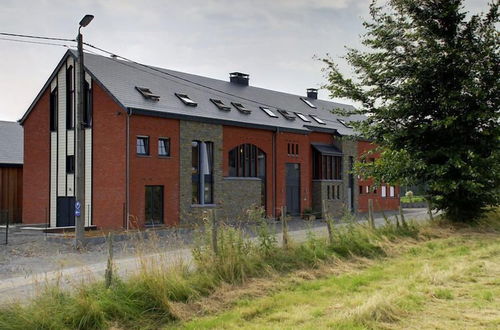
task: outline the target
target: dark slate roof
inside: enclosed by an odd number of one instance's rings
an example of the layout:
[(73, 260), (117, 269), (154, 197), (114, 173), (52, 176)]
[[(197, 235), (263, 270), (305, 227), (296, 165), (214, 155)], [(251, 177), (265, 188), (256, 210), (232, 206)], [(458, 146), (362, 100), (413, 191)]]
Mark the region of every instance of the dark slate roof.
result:
[(23, 127), (16, 122), (0, 121), (0, 164), (11, 164), (16, 165), (23, 164)]
[[(334, 108), (353, 109), (351, 105), (346, 105), (324, 100), (307, 99), (317, 107), (316, 109), (310, 107), (300, 99), (303, 95), (296, 95), (250, 86), (244, 86), (229, 82), (181, 72), (143, 65), (108, 57), (85, 53), (85, 68), (114, 98), (120, 105), (133, 113), (140, 113), (158, 116), (218, 123), (230, 125), (257, 127), (267, 129), (278, 129), (307, 133), (314, 130), (320, 130), (330, 132), (336, 132), (342, 135), (353, 135), (353, 130), (342, 125), (337, 119), (342, 118), (329, 112)], [(310, 118), (311, 122), (304, 122), (298, 117), (294, 120), (286, 120), (276, 109), (282, 109), (292, 113), (299, 112)], [(135, 88), (136, 86), (148, 88), (155, 94), (160, 96), (159, 102), (145, 99)], [(175, 93), (187, 94), (191, 99), (199, 104), (195, 107), (187, 106), (176, 97)], [(210, 98), (219, 99), (232, 108), (229, 112), (220, 110), (210, 101)], [(251, 110), (251, 114), (243, 114), (231, 105), (231, 101), (241, 103)], [(267, 105), (279, 118), (271, 118), (258, 107)], [(327, 124), (322, 126), (307, 115), (316, 115)], [(363, 116), (353, 116), (346, 120), (362, 120)], [(77, 53), (70, 49), (69, 54), (76, 57)], [(30, 110), (27, 111), (21, 122), (26, 118)]]
[(327, 155), (331, 155), (335, 156), (338, 155), (342, 155), (342, 151), (333, 145), (317, 143), (312, 143), (312, 146), (318, 151), (322, 154)]

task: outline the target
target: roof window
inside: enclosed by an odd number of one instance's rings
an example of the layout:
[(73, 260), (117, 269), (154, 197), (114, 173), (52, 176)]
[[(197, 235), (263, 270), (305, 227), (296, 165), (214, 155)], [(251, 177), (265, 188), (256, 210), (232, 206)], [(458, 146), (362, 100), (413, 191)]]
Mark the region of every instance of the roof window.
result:
[(296, 117), (292, 114), (289, 112), (288, 111), (279, 109), (278, 112), (284, 117), (288, 120), (295, 120)]
[(306, 122), (311, 122), (311, 120), (306, 117), (306, 116), (301, 113), (295, 112), (295, 113), (297, 116), (298, 117), (303, 121)]
[(312, 108), (316, 108), (316, 106), (309, 101), (310, 100), (303, 98), (299, 98), (310, 107)]
[(197, 106), (197, 103), (191, 99), (185, 94), (175, 93), (175, 94), (185, 105), (195, 107)]
[(265, 112), (268, 116), (275, 118), (279, 118), (278, 117), (273, 111), (266, 107), (260, 107), (261, 110)]
[(159, 101), (160, 97), (159, 95), (153, 94), (149, 88), (135, 86), (136, 90), (139, 91), (144, 98), (149, 99), (155, 101)]
[(312, 119), (313, 119), (318, 123), (324, 125), (326, 125), (326, 123), (321, 119), (315, 115), (311, 115), (313, 114), (309, 115)]
[(346, 120), (338, 118), (337, 120), (344, 126), (347, 128), (348, 128), (352, 129), (353, 127), (353, 126), (349, 124)]
[(231, 103), (236, 109), (245, 114), (250, 114), (251, 112), (251, 110), (247, 109), (243, 104), (234, 102), (231, 102)]
[(224, 104), (221, 100), (217, 99), (210, 99), (211, 102), (215, 105), (216, 105), (219, 110), (228, 111), (232, 110), (231, 109), (231, 107)]

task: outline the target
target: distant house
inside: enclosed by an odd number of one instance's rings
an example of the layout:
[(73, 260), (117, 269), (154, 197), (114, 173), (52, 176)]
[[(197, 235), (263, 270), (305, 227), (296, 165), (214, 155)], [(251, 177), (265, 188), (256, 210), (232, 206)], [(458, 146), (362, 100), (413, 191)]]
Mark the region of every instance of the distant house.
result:
[[(283, 207), (292, 216), (313, 213), (320, 217), (324, 203), (333, 214), (339, 215), (346, 209), (356, 212), (366, 210), (368, 200), (373, 198), (375, 209), (397, 209), (399, 202), (398, 187), (387, 186), (375, 188), (370, 180), (361, 180), (349, 171), (362, 152), (374, 147), (368, 142), (356, 140), (348, 120), (363, 120), (364, 117), (344, 118), (330, 112), (335, 108), (353, 109), (351, 106), (318, 99), (316, 89), (308, 89), (304, 95), (296, 95), (250, 86), (248, 73), (231, 72), (227, 81), (142, 65), (109, 57), (85, 54), (84, 104), (85, 156), (85, 197), (86, 225), (102, 228), (122, 228), (185, 224), (195, 220), (201, 211), (216, 208), (220, 217), (231, 220), (241, 218), (252, 205), (262, 206), (269, 217), (279, 216)], [(74, 226), (75, 184), (75, 116), (78, 69), (76, 52), (68, 50), (20, 122), (24, 126), (25, 146), (24, 223), (42, 223), (48, 220), (50, 227)]]
[(21, 222), (22, 218), (23, 165), (23, 127), (16, 122), (0, 121), (0, 223), (4, 223), (7, 218), (12, 222)]

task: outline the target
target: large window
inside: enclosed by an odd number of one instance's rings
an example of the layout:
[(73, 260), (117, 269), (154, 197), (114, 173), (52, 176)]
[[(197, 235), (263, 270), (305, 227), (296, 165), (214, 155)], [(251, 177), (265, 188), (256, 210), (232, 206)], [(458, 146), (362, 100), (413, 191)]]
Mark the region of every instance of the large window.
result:
[(265, 170), (266, 162), (265, 153), (254, 145), (250, 144), (242, 144), (229, 151), (228, 159), (229, 163), (229, 176), (234, 177), (256, 177), (265, 178)]
[(156, 225), (163, 224), (163, 198), (164, 200), (163, 186), (146, 186), (145, 193), (145, 225)]
[(213, 166), (214, 150), (213, 142), (203, 141), (192, 141), (192, 204), (199, 204), (201, 205), (214, 203), (213, 194), (213, 186), (214, 182), (213, 177)]
[(342, 156), (325, 155), (315, 150), (314, 149), (313, 156), (313, 179), (318, 180), (342, 180)]

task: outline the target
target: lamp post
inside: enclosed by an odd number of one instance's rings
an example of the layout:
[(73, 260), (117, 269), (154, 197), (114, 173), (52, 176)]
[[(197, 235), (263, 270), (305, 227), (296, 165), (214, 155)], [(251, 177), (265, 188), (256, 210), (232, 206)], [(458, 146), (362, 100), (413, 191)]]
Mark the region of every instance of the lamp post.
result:
[(85, 218), (86, 212), (85, 205), (85, 142), (84, 119), (84, 83), (85, 79), (83, 45), (83, 38), (80, 30), (91, 22), (94, 17), (93, 15), (85, 15), (82, 19), (79, 24), (77, 40), (78, 46), (78, 63), (79, 67), (78, 78), (78, 87), (77, 91), (78, 105), (76, 111), (76, 123), (75, 127), (76, 143), (76, 191), (75, 214), (75, 248), (81, 248), (85, 243)]

